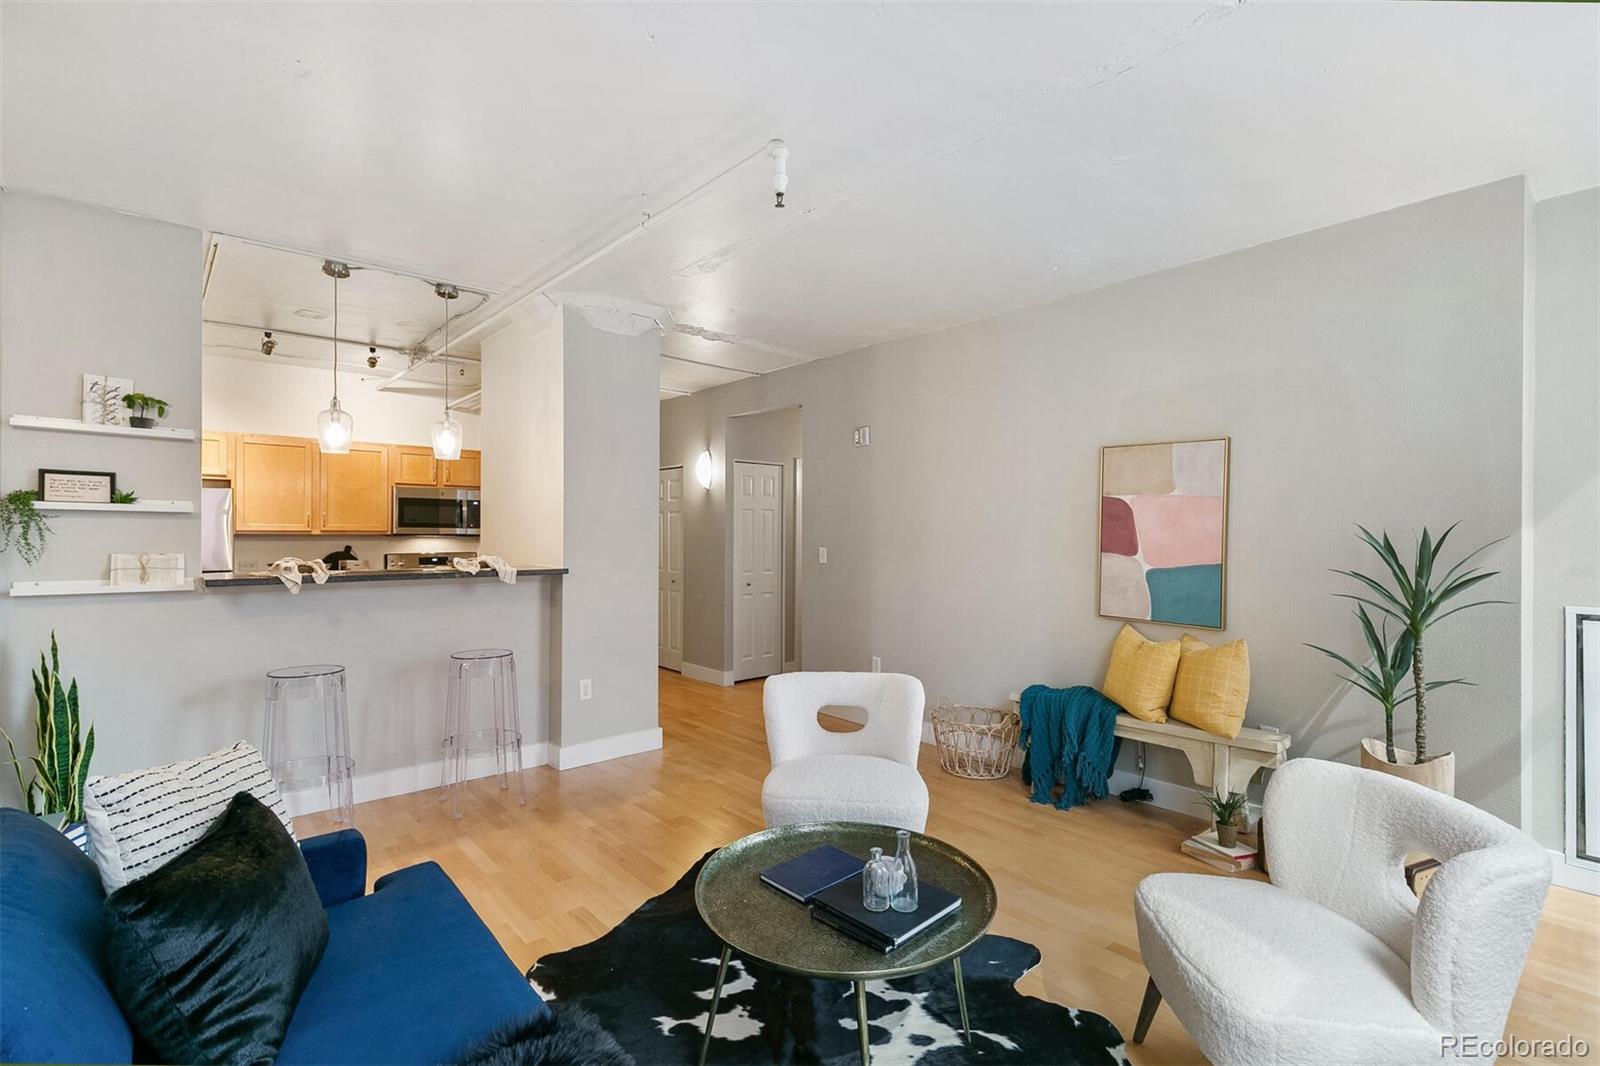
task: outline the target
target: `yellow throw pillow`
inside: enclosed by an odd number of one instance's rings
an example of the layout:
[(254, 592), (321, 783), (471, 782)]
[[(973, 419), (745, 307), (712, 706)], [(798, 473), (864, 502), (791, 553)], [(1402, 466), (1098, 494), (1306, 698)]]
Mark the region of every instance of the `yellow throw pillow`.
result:
[(1166, 709), (1171, 699), (1180, 656), (1180, 641), (1152, 642), (1130, 626), (1125, 624), (1114, 641), (1109, 664), (1101, 690), (1104, 695), (1135, 717), (1149, 722), (1164, 722), (1167, 718)]
[(1172, 719), (1230, 739), (1237, 736), (1243, 724), (1249, 692), (1249, 658), (1246, 641), (1238, 640), (1213, 647), (1185, 633), (1181, 641), (1181, 650), (1170, 708)]

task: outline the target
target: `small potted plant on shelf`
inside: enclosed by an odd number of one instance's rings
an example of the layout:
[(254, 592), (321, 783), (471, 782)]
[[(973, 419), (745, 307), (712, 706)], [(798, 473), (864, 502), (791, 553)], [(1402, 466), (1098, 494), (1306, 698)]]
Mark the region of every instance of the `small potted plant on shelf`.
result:
[(1212, 816), (1219, 846), (1232, 848), (1237, 844), (1239, 828), (1238, 821), (1246, 806), (1247, 798), (1245, 793), (1230, 792), (1226, 793), (1213, 788), (1213, 791), (1202, 795), (1200, 802)]
[(113, 490), (111, 500), (112, 504), (127, 505), (138, 503), (138, 498), (135, 492), (128, 490)]
[(80, 737), (79, 692), (75, 678), (64, 688), (60, 672), (58, 644), (52, 631), (49, 659), (42, 652), (38, 669), (32, 672), (36, 705), (34, 726), (37, 753), (30, 761), (35, 771), (31, 782), (23, 779), (22, 762), (9, 735), (0, 730), (7, 744), (20, 789), (29, 812), (47, 820), (87, 854), (89, 846), (83, 806), (84, 788), (95, 742), (93, 725)]
[(46, 517), (35, 508), (37, 494), (34, 490), (21, 489), (6, 494), (0, 501), (0, 552), (8, 551), (14, 546), (24, 562), (31, 565), (42, 557), (51, 529)]
[[(1422, 531), (1410, 566), (1402, 559), (1386, 533), (1378, 536), (1358, 525), (1358, 536), (1379, 556), (1386, 572), (1378, 579), (1354, 570), (1334, 570), (1364, 586), (1362, 592), (1336, 594), (1356, 602), (1373, 667), (1356, 667), (1351, 661), (1327, 649), (1311, 645), (1355, 672), (1348, 680), (1379, 700), (1386, 714), (1385, 739), (1364, 738), (1360, 751), (1360, 765), (1454, 795), (1454, 752), (1431, 756), (1427, 749), (1427, 693), (1448, 686), (1473, 684), (1461, 678), (1427, 682), (1424, 675), (1424, 637), (1433, 625), (1454, 614), (1475, 607), (1509, 602), (1502, 600), (1455, 601), (1462, 594), (1499, 574), (1471, 562), (1499, 541), (1479, 546), (1436, 577), (1441, 552), (1455, 525), (1451, 525), (1435, 541), (1426, 527)], [(1409, 701), (1415, 704), (1415, 752), (1394, 746), (1392, 720), (1394, 707)], [(1377, 632), (1364, 608), (1371, 607), (1400, 626), (1393, 645), (1388, 642), (1387, 623)], [(1400, 695), (1398, 687), (1409, 669), (1412, 684), (1410, 690)]]
[[(128, 393), (123, 398), (123, 403), (135, 413), (130, 416), (130, 424), (136, 428), (156, 428), (156, 418), (166, 417), (168, 405), (164, 399), (141, 393)], [(154, 411), (154, 418), (148, 413)]]

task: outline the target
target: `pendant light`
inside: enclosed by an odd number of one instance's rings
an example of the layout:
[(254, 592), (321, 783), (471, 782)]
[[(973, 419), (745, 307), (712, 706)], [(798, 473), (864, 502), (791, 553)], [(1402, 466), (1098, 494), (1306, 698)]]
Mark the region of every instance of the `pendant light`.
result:
[(432, 425), (431, 434), (434, 455), (436, 459), (453, 461), (460, 458), (463, 440), (462, 425), (451, 417), (448, 394), (450, 374), (448, 355), (450, 308), (449, 301), (459, 297), (459, 289), (454, 285), (438, 282), (435, 287), (436, 294), (444, 301), (443, 347), (440, 352), (444, 370), (444, 405), (441, 419)]
[(348, 454), (353, 437), (353, 418), (341, 408), (337, 393), (339, 327), (338, 322), (338, 282), (350, 276), (350, 269), (346, 263), (325, 259), (322, 268), (323, 272), (334, 279), (333, 316), (333, 395), (329, 408), (319, 413), (317, 420), (317, 435), (322, 453), (331, 454)]

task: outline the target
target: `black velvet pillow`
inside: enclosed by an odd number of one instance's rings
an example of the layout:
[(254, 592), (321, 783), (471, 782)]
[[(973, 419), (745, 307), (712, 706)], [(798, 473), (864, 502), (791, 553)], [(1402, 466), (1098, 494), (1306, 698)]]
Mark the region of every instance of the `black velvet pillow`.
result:
[(130, 1024), (161, 1061), (177, 1063), (269, 1062), (274, 1059), (300, 995), (320, 960), (328, 939), (327, 919), (301, 852), (274, 813), (248, 793), (240, 792), (198, 842), (160, 869), (113, 892), (104, 903), (108, 928), (107, 963), (111, 986)]

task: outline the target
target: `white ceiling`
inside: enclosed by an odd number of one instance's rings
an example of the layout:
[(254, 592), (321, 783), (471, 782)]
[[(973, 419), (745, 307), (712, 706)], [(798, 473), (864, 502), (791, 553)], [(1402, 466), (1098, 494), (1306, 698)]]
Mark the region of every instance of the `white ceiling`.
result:
[[(323, 259), (225, 237), (212, 240), (204, 283), (203, 350), (209, 356), (240, 358), (273, 363), (325, 367), (331, 365), (333, 345), (333, 280), (322, 271)], [(351, 276), (339, 283), (338, 329), (340, 366), (364, 369), (368, 357), (378, 359), (376, 370), (392, 375), (411, 367), (407, 375), (388, 387), (397, 392), (436, 395), (442, 390), (445, 363), (421, 358), (439, 345), (445, 307), (430, 281), (351, 263)], [(449, 372), (451, 393), (463, 394), (479, 388), (478, 343), (471, 339), (463, 343), (451, 342)], [(464, 292), (451, 303), (453, 333), (486, 301), (486, 294)], [(269, 356), (261, 351), (266, 330), (272, 331), (275, 347)]]
[[(1582, 4), (1308, 3), (303, 5), (11, 4), (4, 5), (2, 177), (7, 184), (511, 295), (593, 250), (775, 136), (791, 145), (789, 208), (773, 210), (766, 162), (751, 162), (688, 209), (558, 287), (662, 304), (686, 330), (663, 337), (664, 354), (757, 372), (1022, 306), (1522, 172), (1541, 198), (1600, 183), (1600, 9)], [(743, 376), (735, 371), (663, 359), (663, 388), (689, 391)]]

